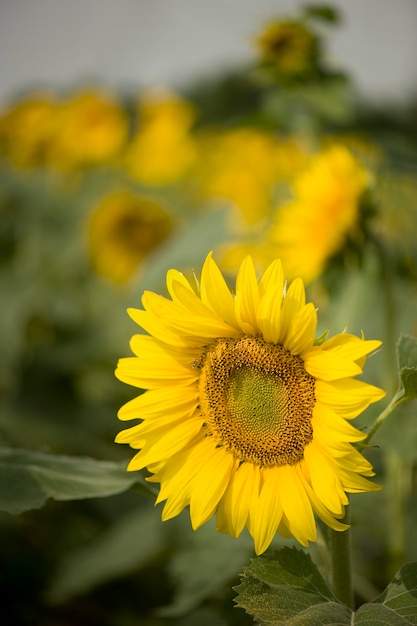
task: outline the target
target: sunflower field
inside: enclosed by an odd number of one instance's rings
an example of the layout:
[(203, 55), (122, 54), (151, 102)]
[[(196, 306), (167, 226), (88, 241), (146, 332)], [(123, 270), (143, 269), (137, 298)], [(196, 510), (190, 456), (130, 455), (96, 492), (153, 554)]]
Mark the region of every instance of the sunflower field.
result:
[(411, 100), (401, 110), (363, 102), (356, 92), (354, 77), (327, 62), (326, 41), (341, 16), (328, 6), (313, 6), (255, 27), (252, 61), (176, 91), (167, 88), (112, 91), (98, 84), (68, 85), (67, 89), (30, 89), (0, 106), (0, 279), (2, 302), (0, 333), (0, 501), (2, 622), (10, 626), (233, 626), (417, 624), (417, 100)]

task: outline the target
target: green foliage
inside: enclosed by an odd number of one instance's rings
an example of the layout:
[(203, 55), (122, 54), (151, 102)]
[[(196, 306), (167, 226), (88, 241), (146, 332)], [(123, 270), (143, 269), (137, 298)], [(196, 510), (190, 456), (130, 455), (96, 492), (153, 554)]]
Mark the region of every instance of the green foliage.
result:
[(160, 522), (160, 513), (151, 507), (145, 509), (138, 508), (126, 514), (116, 521), (111, 527), (95, 540), (67, 555), (62, 561), (53, 579), (47, 594), (50, 601), (54, 603), (60, 603), (75, 595), (82, 594), (117, 577), (124, 576), (143, 567), (158, 556), (166, 546), (166, 529)]
[(25, 511), (43, 506), (48, 498), (59, 500), (74, 500), (87, 498), (106, 497), (125, 491), (134, 485), (142, 492), (153, 495), (154, 491), (138, 472), (128, 474), (124, 464), (107, 461), (99, 461), (91, 458), (62, 456), (39, 452), (0, 448), (0, 510), (12, 514), (19, 514)]
[(397, 344), (397, 351), (398, 365), (400, 380), (400, 385), (399, 396), (402, 402), (417, 398), (417, 338), (409, 335), (401, 335)]
[[(229, 583), (237, 578), (237, 574), (253, 552), (251, 539), (246, 534), (240, 541), (232, 540), (229, 536), (215, 532), (214, 523), (209, 523), (200, 528), (197, 533), (181, 532), (182, 538), (179, 549), (172, 559), (169, 568), (170, 577), (176, 582), (176, 591), (171, 603), (159, 610), (158, 614), (172, 618), (181, 615), (185, 615), (204, 601), (225, 589)], [(182, 517), (178, 523), (189, 524), (188, 516)]]
[(241, 584), (235, 589), (239, 592), (236, 603), (250, 613), (260, 626), (316, 626), (320, 624), (329, 624), (341, 626), (378, 626), (384, 624), (403, 625), (417, 623), (417, 563), (407, 564), (399, 571), (381, 595), (373, 602), (364, 604), (354, 613), (347, 606), (337, 601), (309, 556), (300, 550), (283, 548), (285, 549), (252, 560), (250, 566), (243, 571)]
[[(24, 169), (2, 154), (0, 164), (0, 291), (2, 295), (2, 322), (0, 326), (0, 528), (3, 549), (0, 585), (8, 599), (3, 605), (4, 623), (31, 626), (72, 623), (81, 626), (243, 626), (255, 619), (260, 626), (416, 624), (416, 566), (413, 562), (399, 569), (398, 564), (417, 559), (417, 511), (414, 476), (417, 463), (417, 425), (414, 402), (402, 407), (378, 434), (378, 446), (366, 448), (384, 491), (352, 497), (354, 572), (361, 605), (355, 613), (338, 601), (308, 554), (289, 548), (251, 560), (238, 587), (237, 609), (232, 609), (231, 588), (253, 551), (251, 538), (245, 532), (236, 540), (216, 532), (212, 521), (193, 533), (186, 513), (162, 525), (159, 511), (145, 495), (155, 497), (156, 490), (139, 472), (126, 472), (126, 452), (112, 443), (119, 426), (116, 410), (138, 392), (120, 385), (113, 374), (118, 357), (128, 353), (128, 339), (137, 329), (125, 313), (127, 306), (139, 307), (144, 288), (164, 295), (166, 271), (173, 266), (191, 276), (212, 248), (221, 264), (225, 244), (235, 240), (263, 242), (259, 234), (269, 228), (276, 198), (288, 198), (289, 185), (281, 180), (271, 192), (271, 214), (249, 227), (236, 218), (239, 212), (221, 197), (200, 198), (195, 177), (168, 185), (147, 185), (132, 179), (119, 161), (67, 170), (44, 167), (46, 154), (39, 150), (40, 161)], [(198, 110), (193, 133), (212, 133), (249, 128), (283, 138), (295, 136), (309, 154), (332, 139), (345, 141), (376, 176), (371, 195), (372, 214), (352, 234), (353, 241), (329, 262), (324, 275), (307, 289), (320, 310), (320, 344), (331, 334), (342, 330), (384, 340), (380, 355), (366, 364), (368, 380), (387, 389), (396, 383), (395, 338), (402, 334), (396, 346), (400, 386), (387, 412), (417, 397), (417, 340), (413, 335), (417, 317), (416, 188), (417, 149), (414, 102), (402, 113), (381, 106), (380, 112), (357, 100), (351, 75), (326, 63), (324, 33), (342, 20), (337, 9), (321, 4), (303, 7), (294, 19), (313, 29), (321, 41), (316, 65), (304, 75), (286, 77), (263, 73), (257, 62), (190, 83), (186, 94)], [(149, 254), (128, 282), (119, 285), (94, 270), (89, 257), (88, 223), (99, 199), (121, 188), (151, 198), (166, 207), (174, 224), (172, 235)], [(355, 423), (367, 432), (378, 408), (372, 407)], [(252, 194), (244, 171), (232, 182)], [(132, 93), (130, 129), (135, 133), (136, 95)], [(18, 127), (18, 135), (23, 143), (31, 138)], [(398, 573), (381, 595), (377, 596), (397, 569)]]
[(337, 24), (340, 22), (341, 18), (339, 11), (334, 7), (324, 4), (314, 4), (308, 5), (304, 8), (304, 13), (308, 19), (315, 19), (331, 24)]
[(353, 622), (355, 626), (377, 626), (380, 624), (389, 624), (395, 626), (402, 626), (408, 624), (417, 624), (417, 562), (404, 565), (389, 584), (382, 594), (374, 602), (363, 605), (359, 608), (356, 614)]
[(263, 556), (252, 560), (250, 566), (244, 570), (241, 584), (236, 589), (239, 593), (236, 601), (238, 606), (245, 609), (262, 626), (298, 625), (335, 624), (333, 623), (350, 624), (349, 608), (338, 603), (308, 554), (296, 549), (285, 548), (278, 552), (274, 552), (269, 556)]

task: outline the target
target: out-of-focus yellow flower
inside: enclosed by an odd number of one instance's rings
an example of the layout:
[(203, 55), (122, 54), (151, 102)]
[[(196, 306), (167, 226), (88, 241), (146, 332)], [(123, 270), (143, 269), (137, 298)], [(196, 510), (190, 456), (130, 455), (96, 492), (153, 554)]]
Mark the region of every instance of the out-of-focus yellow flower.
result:
[(126, 166), (130, 174), (141, 183), (151, 185), (163, 185), (173, 183), (185, 174), (194, 161), (196, 154), (196, 148), (190, 130), (196, 116), (196, 112), (192, 104), (170, 93), (164, 91), (150, 92), (143, 96), (138, 105), (138, 114), (139, 126), (126, 154)]
[(271, 254), (278, 255), (282, 258), (290, 278), (300, 276), (306, 282), (311, 282), (321, 274), (329, 258), (341, 249), (348, 235), (357, 225), (359, 217), (359, 205), (361, 196), (371, 182), (371, 176), (343, 145), (333, 145), (314, 157), (311, 163), (296, 179), (293, 186), (294, 200), (276, 209), (274, 224), (269, 233), (269, 242)]
[(116, 158), (120, 153), (127, 139), (128, 127), (127, 117), (117, 101), (109, 94), (92, 90), (87, 90), (75, 94), (68, 100), (62, 104), (59, 121), (59, 128), (54, 142), (51, 165), (63, 170), (106, 163)]
[(172, 230), (172, 222), (171, 218), (164, 208), (149, 198), (139, 197), (126, 190), (121, 190), (104, 198), (92, 213), (89, 224), (90, 256), (92, 264), (96, 271), (118, 283), (126, 282), (130, 278), (147, 255), (165, 240)]
[(280, 74), (286, 76), (293, 76), (303, 74), (311, 70), (314, 66), (317, 60), (319, 52), (319, 42), (317, 36), (308, 29), (305, 25), (300, 22), (289, 20), (283, 21), (274, 21), (270, 23), (260, 32), (256, 38), (256, 43), (262, 57), (262, 61), (272, 67)]
[[(271, 210), (275, 185), (281, 181), (289, 178), (305, 163), (306, 155), (297, 142), (292, 139), (281, 140), (271, 133), (249, 128), (238, 128), (221, 132), (209, 132), (201, 135), (199, 142), (200, 159), (194, 175), (194, 180), (203, 198), (231, 201), (238, 211), (243, 227), (252, 225), (263, 220)], [(234, 221), (234, 227), (240, 223)]]
[(51, 93), (38, 93), (20, 101), (4, 110), (0, 116), (0, 152), (8, 158), (15, 166), (23, 168), (38, 167), (45, 165), (56, 130), (57, 118), (59, 104)]

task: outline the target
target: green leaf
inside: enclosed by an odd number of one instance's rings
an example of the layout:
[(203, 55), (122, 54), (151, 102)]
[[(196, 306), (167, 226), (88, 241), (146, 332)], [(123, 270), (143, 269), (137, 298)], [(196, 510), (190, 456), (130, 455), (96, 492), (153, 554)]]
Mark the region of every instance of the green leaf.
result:
[(296, 549), (285, 548), (279, 551), (253, 559), (250, 566), (244, 571), (241, 584), (236, 588), (239, 592), (236, 604), (251, 614), (260, 626), (313, 626), (328, 624), (334, 626), (403, 626), (417, 624), (417, 563), (409, 563), (402, 567), (384, 591), (375, 601), (363, 605), (354, 613), (345, 605), (337, 601), (318, 571), (308, 554)]
[(58, 500), (72, 500), (110, 496), (124, 492), (133, 486), (142, 492), (154, 495), (154, 491), (139, 472), (131, 473), (127, 472), (124, 464), (106, 461), (101, 461), (86, 457), (60, 456), (42, 452), (18, 449), (0, 448), (0, 510), (12, 514), (18, 514), (28, 510), (41, 507), (49, 497)]
[(354, 626), (380, 626), (388, 624), (391, 626), (401, 626), (417, 624), (417, 562), (405, 564), (394, 577), (383, 593), (374, 602), (366, 604), (360, 607), (355, 616)]
[(417, 338), (409, 335), (401, 335), (397, 343), (397, 356), (400, 379), (400, 391), (402, 394), (402, 400), (409, 400), (417, 398)]
[(261, 626), (302, 626), (318, 626), (316, 624), (351, 625), (351, 612), (348, 607), (338, 602), (335, 598), (308, 554), (297, 549), (284, 548), (252, 560), (250, 566), (244, 570), (241, 583), (236, 589), (239, 593), (236, 601), (238, 606), (245, 609)]
[(333, 7), (324, 4), (322, 5), (307, 5), (304, 9), (304, 14), (309, 18), (317, 19), (331, 24), (336, 24), (340, 23), (341, 19), (339, 11)]

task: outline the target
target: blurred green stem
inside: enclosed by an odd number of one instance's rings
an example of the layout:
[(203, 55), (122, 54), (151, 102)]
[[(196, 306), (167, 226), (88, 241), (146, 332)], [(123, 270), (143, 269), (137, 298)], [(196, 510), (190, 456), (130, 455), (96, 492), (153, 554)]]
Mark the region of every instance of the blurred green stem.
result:
[(406, 546), (407, 542), (405, 521), (406, 517), (406, 504), (410, 497), (412, 489), (412, 468), (411, 463), (407, 460), (396, 450), (387, 450), (385, 455), (386, 469), (386, 489), (388, 500), (390, 504), (387, 511), (388, 519), (388, 527), (390, 539), (389, 546), (389, 561), (390, 571), (387, 575), (391, 576), (397, 572), (404, 563), (406, 552)]
[[(330, 530), (330, 543), (333, 589), (336, 598), (353, 610), (354, 608), (354, 598), (352, 580), (351, 555), (351, 550), (350, 529), (343, 531)], [(344, 523), (349, 524), (350, 518), (349, 505), (345, 512)]]
[[(391, 577), (403, 564), (406, 556), (406, 529), (405, 522), (406, 504), (411, 493), (412, 469), (410, 463), (405, 460), (397, 450), (388, 448), (384, 450), (385, 472), (385, 481), (387, 504), (387, 547), (389, 558), (389, 563), (387, 575)], [(396, 313), (394, 287), (394, 283), (391, 266), (385, 250), (378, 238), (374, 236), (373, 242), (379, 263), (381, 283), (382, 287), (383, 308), (385, 312), (384, 363), (383, 377), (385, 382), (384, 386), (388, 393), (393, 393), (393, 397), (387, 406), (376, 419), (363, 443), (368, 444), (379, 428), (393, 411), (409, 399), (405, 395), (404, 390), (400, 388), (394, 393), (395, 385), (392, 364), (395, 360), (395, 331)]]
[(362, 445), (368, 445), (370, 441), (374, 435), (390, 414), (399, 406), (404, 402), (408, 401), (407, 400), (402, 390), (398, 390), (394, 395), (387, 407), (384, 409), (376, 419), (370, 429), (366, 438), (362, 443)]
[[(384, 452), (385, 470), (385, 492), (388, 505), (386, 509), (387, 513), (387, 529), (389, 564), (387, 575), (391, 577), (403, 565), (406, 554), (406, 530), (405, 525), (406, 503), (411, 495), (412, 485), (412, 465), (395, 449), (386, 448)], [(367, 444), (388, 416), (399, 406), (407, 400), (402, 390), (398, 390), (385, 410), (378, 416), (370, 430), (367, 437), (363, 443)]]

